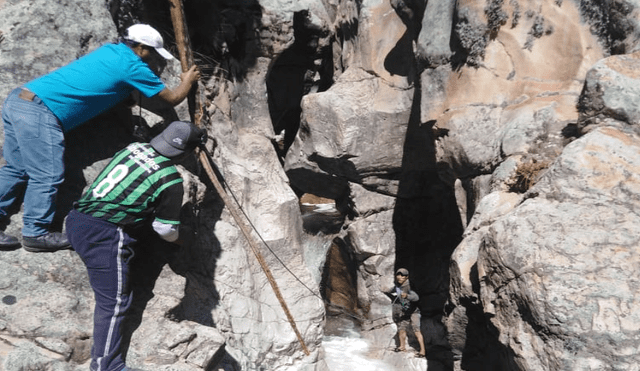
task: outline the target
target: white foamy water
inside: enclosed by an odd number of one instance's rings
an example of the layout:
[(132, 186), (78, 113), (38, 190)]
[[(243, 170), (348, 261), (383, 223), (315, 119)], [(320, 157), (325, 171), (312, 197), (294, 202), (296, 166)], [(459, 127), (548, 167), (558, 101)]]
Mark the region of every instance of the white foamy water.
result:
[(369, 346), (366, 341), (360, 338), (353, 338), (328, 336), (323, 339), (323, 344), (326, 354), (325, 359), (330, 371), (389, 371), (391, 367), (380, 360), (371, 359), (366, 356)]
[(372, 359), (368, 353), (370, 347), (367, 341), (360, 336), (353, 322), (343, 319), (333, 319), (332, 323), (327, 325), (328, 333), (323, 340), (323, 346), (325, 350), (325, 360), (330, 371), (387, 371), (391, 370), (390, 366), (382, 361), (377, 359)]

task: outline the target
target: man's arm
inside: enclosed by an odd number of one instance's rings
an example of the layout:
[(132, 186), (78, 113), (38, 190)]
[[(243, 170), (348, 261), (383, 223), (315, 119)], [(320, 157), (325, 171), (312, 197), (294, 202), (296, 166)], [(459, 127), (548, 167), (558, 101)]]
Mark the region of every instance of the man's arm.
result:
[(165, 87), (158, 95), (161, 99), (170, 104), (174, 106), (180, 103), (185, 99), (192, 87), (194, 83), (196, 83), (200, 77), (200, 73), (194, 64), (188, 71), (181, 73), (181, 82), (179, 86), (174, 89), (170, 89)]
[(408, 300), (412, 302), (416, 302), (419, 301), (419, 297), (417, 293), (412, 290), (409, 290), (407, 297)]
[(397, 294), (396, 296), (395, 286), (391, 286), (393, 287), (381, 289), (382, 294), (383, 293), (393, 301), (394, 299), (395, 301)]
[(152, 227), (159, 236), (166, 241), (170, 242), (174, 242), (178, 240), (180, 234), (179, 231), (179, 224), (173, 224), (165, 223), (157, 219), (152, 222)]

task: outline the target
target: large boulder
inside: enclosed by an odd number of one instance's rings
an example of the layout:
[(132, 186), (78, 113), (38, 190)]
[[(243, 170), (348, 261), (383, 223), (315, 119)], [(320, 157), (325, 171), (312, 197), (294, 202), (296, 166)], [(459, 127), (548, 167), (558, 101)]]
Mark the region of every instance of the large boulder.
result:
[(640, 60), (640, 53), (636, 53), (605, 58), (595, 63), (586, 76), (584, 86), (579, 103), (580, 113), (579, 128), (582, 133), (586, 133), (603, 121), (607, 121), (611, 125), (622, 125), (623, 129), (627, 125), (637, 126), (640, 122), (640, 112), (638, 108), (639, 91), (637, 85), (639, 77), (637, 70)]
[[(480, 369), (488, 364), (492, 367), (526, 370), (549, 369), (587, 369), (606, 367), (626, 368), (637, 362), (633, 352), (626, 354), (622, 350), (633, 346), (637, 319), (633, 316), (635, 301), (633, 268), (633, 251), (638, 244), (634, 236), (635, 194), (640, 189), (635, 174), (640, 143), (634, 113), (634, 54), (602, 59), (589, 71), (579, 100), (580, 118), (577, 127), (587, 134), (572, 141), (546, 169), (504, 163), (495, 170), (489, 183), (492, 192), (482, 198), (465, 232), (465, 237), (452, 256), (451, 312), (447, 318), (450, 340), (469, 369)], [(533, 182), (519, 194), (509, 187), (509, 174), (524, 176), (527, 169)]]
[(296, 187), (317, 194), (334, 199), (343, 196), (348, 189), (347, 182), (362, 184), (368, 188), (386, 194), (398, 194), (398, 176), (402, 163), (403, 146), (411, 104), (411, 91), (397, 89), (389, 86), (381, 79), (370, 74), (359, 68), (352, 67), (343, 73), (334, 86), (326, 92), (307, 95), (302, 104), (304, 115), (298, 136), (286, 158), (285, 168), (288, 175)]
[[(421, 102), (421, 122), (432, 122), (436, 131), (441, 137), (437, 142), (438, 160), (447, 164), (454, 177), (463, 179), (493, 172), (497, 166), (509, 156), (540, 151), (538, 142), (553, 142), (551, 135), (560, 136), (560, 130), (577, 117), (575, 101), (580, 92), (587, 69), (603, 56), (603, 50), (577, 15), (578, 10), (572, 2), (558, 3), (546, 2), (538, 9), (528, 9), (532, 4), (503, 4), (501, 11), (511, 15), (511, 27), (502, 27), (496, 32), (494, 41), (487, 43), (481, 68), (463, 68), (458, 71), (440, 67), (422, 72), (422, 87), (425, 98)], [(477, 13), (478, 2), (463, 2), (457, 12)], [(534, 38), (529, 32), (537, 21), (548, 31)], [(532, 15), (518, 21), (514, 18), (516, 13)], [(561, 142), (556, 144), (556, 154), (562, 146)], [(485, 13), (475, 18), (485, 18)], [(472, 202), (477, 205), (479, 198)]]
[(348, 193), (348, 182), (361, 184), (369, 189), (386, 194), (397, 194), (399, 175), (402, 164), (404, 140), (411, 111), (413, 92), (405, 66), (412, 63), (409, 51), (398, 46), (406, 27), (388, 4), (375, 2), (362, 10), (359, 34), (359, 57), (340, 76), (327, 92), (305, 95), (301, 103), (302, 113), (301, 125), (294, 143), (285, 160), (285, 170), (295, 186), (302, 190), (335, 199)]
[(480, 299), (500, 342), (511, 352), (518, 369), (591, 369), (595, 367), (628, 367), (638, 362), (635, 352), (624, 352), (637, 346), (637, 302), (634, 287), (638, 284), (633, 267), (638, 264), (635, 251), (638, 245), (635, 195), (640, 191), (640, 179), (635, 175), (640, 145), (640, 138), (611, 128), (601, 128), (570, 144), (537, 185), (529, 191), (530, 197), (505, 216), (495, 221), (484, 234), (478, 254), (477, 269), (480, 286)]

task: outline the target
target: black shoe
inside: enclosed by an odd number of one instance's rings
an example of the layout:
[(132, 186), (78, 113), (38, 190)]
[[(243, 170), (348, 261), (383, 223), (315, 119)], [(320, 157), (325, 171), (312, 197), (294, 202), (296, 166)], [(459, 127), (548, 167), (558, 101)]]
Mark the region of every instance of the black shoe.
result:
[(15, 237), (8, 235), (1, 231), (0, 232), (0, 249), (4, 250), (8, 250), (18, 248), (20, 245), (20, 241)]
[(35, 237), (31, 237), (23, 236), (23, 246), (26, 251), (33, 252), (52, 252), (70, 248), (71, 246), (64, 233), (56, 232), (48, 232), (50, 233)]

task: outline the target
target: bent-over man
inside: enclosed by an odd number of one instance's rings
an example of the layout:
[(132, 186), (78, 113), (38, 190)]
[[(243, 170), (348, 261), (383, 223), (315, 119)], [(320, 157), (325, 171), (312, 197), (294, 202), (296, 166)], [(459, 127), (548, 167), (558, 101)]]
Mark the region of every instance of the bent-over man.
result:
[(179, 227), (183, 193), (182, 180), (174, 164), (188, 155), (206, 139), (206, 132), (187, 122), (175, 121), (149, 143), (134, 143), (117, 153), (75, 205), (66, 220), (66, 230), (73, 249), (78, 253), (87, 268), (90, 282), (95, 294), (94, 324), (91, 371), (116, 371), (127, 370), (123, 358), (122, 333), (122, 323), (131, 305), (132, 297), (129, 281), (131, 261), (134, 255), (133, 245), (137, 240), (140, 229), (149, 226), (166, 241), (180, 243), (181, 238)]

